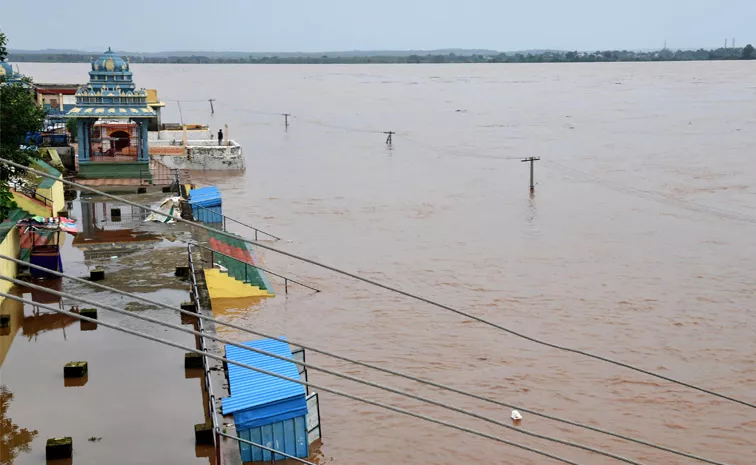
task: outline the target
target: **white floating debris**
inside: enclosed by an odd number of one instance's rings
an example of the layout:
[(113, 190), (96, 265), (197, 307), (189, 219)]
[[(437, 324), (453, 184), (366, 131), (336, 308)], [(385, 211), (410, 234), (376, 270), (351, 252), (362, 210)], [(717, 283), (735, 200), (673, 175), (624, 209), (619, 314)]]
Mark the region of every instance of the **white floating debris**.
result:
[(511, 416), (512, 420), (517, 421), (522, 420), (523, 417), (522, 416), (517, 410), (513, 410), (511, 414)]

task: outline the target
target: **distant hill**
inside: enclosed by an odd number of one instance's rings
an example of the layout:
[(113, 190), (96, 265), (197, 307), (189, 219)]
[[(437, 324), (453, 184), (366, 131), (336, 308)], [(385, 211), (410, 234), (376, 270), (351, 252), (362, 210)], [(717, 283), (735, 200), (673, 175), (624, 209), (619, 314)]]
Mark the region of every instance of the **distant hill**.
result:
[[(457, 49), (411, 50), (338, 51), (313, 53), (293, 52), (274, 53), (227, 51), (220, 52), (196, 51), (169, 51), (145, 53), (118, 52), (124, 56), (130, 57), (132, 63), (219, 64), (401, 64), (478, 63), (531, 63), (604, 62), (745, 60), (756, 59), (756, 52), (752, 45), (741, 48), (722, 48), (716, 49), (639, 51), (617, 50), (591, 51), (530, 50), (503, 52), (484, 49)], [(45, 50), (11, 50), (8, 57), (9, 61), (18, 63), (29, 62), (88, 63), (92, 57), (99, 56), (99, 52), (90, 52), (49, 49)]]
[[(355, 57), (405, 57), (413, 55), (447, 55), (452, 53), (456, 55), (470, 56), (474, 55), (491, 56), (501, 54), (499, 51), (483, 49), (452, 49), (422, 50), (368, 50), (338, 51), (310, 52), (254, 52), (232, 51), (176, 51), (142, 52), (115, 51), (122, 56), (160, 58), (202, 56), (210, 58), (226, 58), (235, 59), (251, 57), (257, 58), (270, 57), (290, 58), (297, 57), (304, 57), (319, 58), (323, 56), (348, 58)], [(9, 49), (9, 54), (22, 55), (87, 55), (95, 57), (101, 55), (102, 51), (97, 52), (77, 50), (61, 49), (28, 50), (14, 49)]]

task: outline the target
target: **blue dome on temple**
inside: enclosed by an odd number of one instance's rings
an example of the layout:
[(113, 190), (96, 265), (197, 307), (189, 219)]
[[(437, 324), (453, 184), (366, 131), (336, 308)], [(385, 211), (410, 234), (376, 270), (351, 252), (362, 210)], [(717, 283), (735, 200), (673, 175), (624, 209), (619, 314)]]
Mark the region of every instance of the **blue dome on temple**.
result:
[(117, 72), (128, 71), (128, 62), (124, 60), (109, 48), (105, 53), (96, 60), (92, 62), (92, 71)]
[(7, 78), (13, 75), (14, 73), (12, 66), (8, 63), (4, 61), (0, 61), (0, 76), (4, 76)]
[(7, 84), (20, 84), (24, 86), (24, 87), (28, 87), (29, 85), (23, 81), (22, 76), (18, 72), (14, 71), (12, 65), (5, 61), (0, 61), (0, 80)]

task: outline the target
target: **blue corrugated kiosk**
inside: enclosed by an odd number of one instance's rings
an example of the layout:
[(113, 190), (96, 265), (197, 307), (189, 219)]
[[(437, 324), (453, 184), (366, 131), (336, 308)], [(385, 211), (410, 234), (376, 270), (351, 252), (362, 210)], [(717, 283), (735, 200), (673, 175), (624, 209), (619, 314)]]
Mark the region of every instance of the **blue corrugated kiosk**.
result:
[[(231, 396), (222, 400), (223, 415), (233, 414), (237, 433), (240, 438), (275, 449), (299, 458), (306, 458), (309, 454), (308, 446), (307, 403), (305, 386), (231, 364), (228, 364), (228, 374)], [(226, 346), (226, 355), (228, 359), (279, 374), (293, 379), (300, 380), (299, 368), (293, 363), (232, 346)], [(267, 339), (242, 343), (247, 346), (289, 358), (293, 357), (288, 343)], [(272, 461), (271, 452), (239, 442), (242, 462)], [(275, 460), (282, 460), (286, 458), (277, 454)]]
[(223, 223), (222, 210), (222, 199), (221, 194), (218, 188), (214, 186), (209, 186), (191, 190), (189, 193), (189, 203), (192, 209), (192, 214), (196, 221), (207, 223)]

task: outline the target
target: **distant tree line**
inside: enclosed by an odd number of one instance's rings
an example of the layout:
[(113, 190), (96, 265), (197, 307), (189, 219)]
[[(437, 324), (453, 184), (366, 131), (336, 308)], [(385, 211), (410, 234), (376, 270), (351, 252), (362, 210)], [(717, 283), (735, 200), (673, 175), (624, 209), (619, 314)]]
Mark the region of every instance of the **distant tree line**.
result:
[[(528, 53), (501, 53), (494, 55), (459, 55), (452, 53), (441, 55), (377, 56), (358, 56), (348, 57), (323, 55), (318, 57), (314, 56), (260, 57), (252, 56), (236, 58), (224, 57), (209, 57), (200, 55), (159, 57), (138, 55), (130, 57), (130, 63), (218, 64), (334, 64), (449, 63), (550, 63), (573, 62), (631, 62), (676, 61), (739, 60), (747, 60), (756, 59), (756, 53), (753, 46), (749, 44), (741, 48), (727, 48), (672, 51), (668, 49), (657, 51), (642, 52), (623, 50), (609, 50), (592, 52), (564, 51), (551, 51)], [(79, 54), (10, 53), (9, 62), (56, 62), (60, 63), (81, 62), (90, 62), (91, 55)]]

